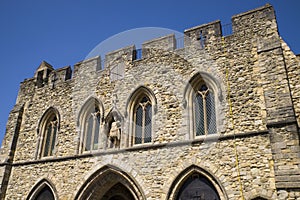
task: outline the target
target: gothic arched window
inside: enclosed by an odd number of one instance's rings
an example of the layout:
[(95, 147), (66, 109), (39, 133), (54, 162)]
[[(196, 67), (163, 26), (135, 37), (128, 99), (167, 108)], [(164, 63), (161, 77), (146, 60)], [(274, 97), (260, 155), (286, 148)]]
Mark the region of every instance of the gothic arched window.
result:
[(214, 95), (213, 90), (208, 87), (205, 83), (201, 83), (195, 87), (195, 93), (193, 99), (193, 104), (194, 130), (196, 136), (212, 134), (214, 134), (217, 132), (216, 125), (216, 120), (215, 103), (215, 99)]
[(41, 157), (45, 157), (52, 156), (55, 154), (55, 150), (58, 130), (59, 130), (59, 117), (58, 112), (54, 108), (50, 108), (43, 116), (39, 126), (40, 135), (39, 144), (39, 148), (38, 156)]
[(101, 125), (102, 113), (101, 109), (100, 104), (96, 99), (92, 98), (91, 97), (85, 104), (82, 108), (80, 114), (80, 133), (81, 131), (80, 138), (80, 152), (86, 152), (90, 151), (97, 150), (100, 148), (100, 143), (101, 137), (100, 139)]
[(48, 186), (45, 186), (34, 199), (35, 200), (53, 200), (55, 199), (53, 194), (51, 190)]
[(196, 137), (204, 136), (213, 134), (217, 134), (222, 129), (223, 121), (224, 114), (221, 109), (222, 107), (222, 87), (214, 77), (207, 73), (203, 72), (199, 72), (192, 77), (185, 89), (184, 94), (185, 98), (183, 102), (184, 107), (186, 107), (187, 115), (188, 116), (186, 119), (189, 126), (188, 134), (190, 139), (194, 139)]
[(149, 89), (143, 86), (141, 86), (133, 93), (129, 99), (127, 106), (129, 114), (130, 128), (130, 132), (129, 145), (136, 145), (150, 143), (153, 141), (153, 126), (154, 120), (153, 120), (156, 109), (157, 102), (153, 92)]
[(47, 122), (46, 126), (44, 131), (45, 131), (44, 139), (42, 149), (42, 156), (44, 157), (48, 156), (52, 156), (54, 153), (54, 149), (56, 140), (56, 136), (58, 127), (58, 123), (57, 118), (55, 115), (52, 115)]
[(27, 197), (26, 200), (53, 200), (57, 199), (56, 191), (53, 185), (47, 180), (43, 179), (36, 185), (33, 188)]
[(152, 141), (152, 106), (151, 102), (147, 96), (142, 96), (136, 103), (134, 111), (134, 127), (135, 125), (134, 132), (134, 144), (139, 144), (148, 143)]
[(98, 107), (94, 106), (88, 113), (86, 117), (85, 124), (85, 132), (83, 140), (83, 146), (84, 151), (87, 151), (94, 150), (98, 149), (99, 140), (100, 122), (100, 112)]

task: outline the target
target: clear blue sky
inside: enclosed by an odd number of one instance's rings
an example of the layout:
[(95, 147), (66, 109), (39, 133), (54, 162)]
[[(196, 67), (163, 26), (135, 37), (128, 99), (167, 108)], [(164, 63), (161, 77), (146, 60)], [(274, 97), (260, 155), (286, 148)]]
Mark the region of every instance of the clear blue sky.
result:
[(242, 0), (211, 0), (207, 1), (195, 0), (153, 0), (149, 1), (137, 0), (97, 0), (48, 0), (30, 0), (26, 1), (6, 0), (0, 0), (0, 65), (1, 69), (0, 78), (0, 140), (2, 141), (5, 131), (6, 122), (10, 111), (14, 106), (20, 83), (26, 78), (33, 77), (35, 70), (44, 59), (56, 68), (72, 65), (84, 59), (91, 50), (102, 41), (114, 35), (127, 30), (143, 27), (162, 27), (182, 32), (188, 28), (220, 19), (223, 24), (230, 23), (232, 15), (247, 11), (270, 3), (275, 7), (280, 34), (296, 54), (300, 54), (300, 0)]

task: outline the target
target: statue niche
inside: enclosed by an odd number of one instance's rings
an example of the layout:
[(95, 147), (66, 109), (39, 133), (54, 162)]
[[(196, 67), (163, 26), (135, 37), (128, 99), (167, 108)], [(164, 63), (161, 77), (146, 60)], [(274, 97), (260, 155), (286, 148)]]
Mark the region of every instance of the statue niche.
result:
[(107, 138), (108, 136), (107, 140), (108, 138), (107, 144), (107, 148), (120, 148), (121, 132), (120, 125), (120, 121), (119, 123), (115, 121), (112, 121), (110, 124), (109, 128), (109, 132)]

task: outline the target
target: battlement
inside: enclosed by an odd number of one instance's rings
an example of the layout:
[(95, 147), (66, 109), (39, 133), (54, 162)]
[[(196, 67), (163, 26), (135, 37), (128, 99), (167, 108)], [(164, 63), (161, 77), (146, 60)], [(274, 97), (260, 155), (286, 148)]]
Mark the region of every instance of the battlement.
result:
[[(219, 20), (189, 28), (184, 31), (184, 36), (176, 39), (175, 34), (171, 34), (144, 42), (141, 49), (136, 49), (135, 45), (122, 48), (106, 54), (104, 59), (100, 57), (91, 58), (75, 64), (73, 73), (70, 66), (54, 70), (52, 66), (44, 61), (42, 63), (35, 73), (35, 85), (39, 88), (54, 82), (59, 83), (80, 75), (80, 71), (89, 72), (95, 72), (104, 70), (108, 70), (112, 71), (117, 69), (123, 71), (125, 70), (125, 62), (131, 62), (149, 57), (149, 49), (159, 49), (165, 51), (174, 51), (177, 49), (193, 48), (204, 49), (214, 46), (219, 43), (222, 37), (226, 40), (229, 36), (231, 39), (243, 35), (244, 38), (264, 38), (271, 35), (274, 38), (278, 38), (278, 33), (275, 14), (273, 7), (269, 4), (266, 4), (265, 6), (232, 16), (232, 22), (230, 27), (228, 25), (222, 25), (220, 20)], [(93, 60), (97, 60), (95, 66), (85, 64)], [(264, 48), (265, 44), (260, 44), (260, 49)], [(273, 38), (270, 42), (277, 42)], [(82, 67), (86, 68), (81, 70)]]

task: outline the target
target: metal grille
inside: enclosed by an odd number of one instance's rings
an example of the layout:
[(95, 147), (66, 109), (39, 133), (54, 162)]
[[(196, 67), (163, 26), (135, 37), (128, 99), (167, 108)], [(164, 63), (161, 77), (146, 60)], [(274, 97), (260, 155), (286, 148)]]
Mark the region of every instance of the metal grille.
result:
[(141, 144), (142, 142), (142, 132), (143, 116), (143, 110), (142, 106), (139, 106), (136, 111), (135, 133), (135, 144)]
[(145, 120), (144, 135), (145, 139), (144, 137), (144, 142), (146, 143), (151, 142), (151, 138), (152, 126), (152, 106), (149, 104), (148, 104), (145, 109)]
[(206, 99), (206, 115), (207, 131), (208, 134), (215, 134), (217, 132), (216, 129), (216, 117), (215, 108), (214, 97), (213, 93), (209, 91), (207, 94)]
[(203, 135), (205, 134), (204, 119), (203, 101), (203, 98), (201, 94), (197, 94), (195, 97), (195, 103), (194, 101), (195, 108), (194, 112), (195, 118), (195, 124), (196, 132), (196, 136)]

